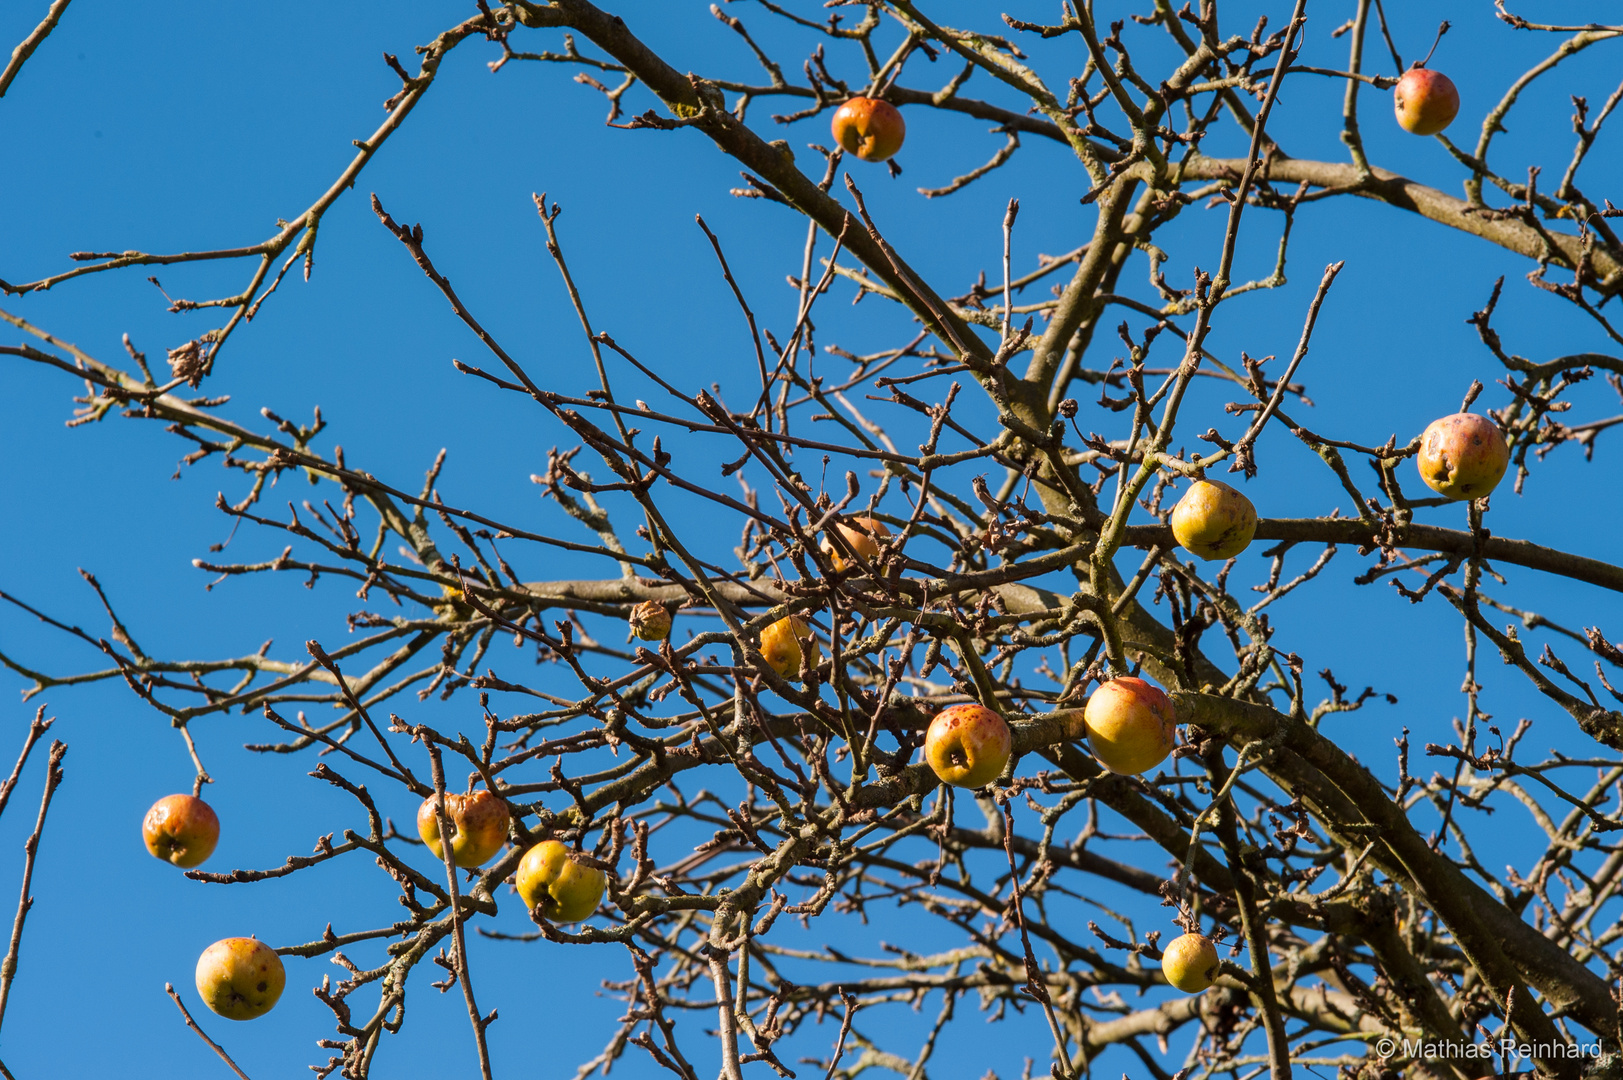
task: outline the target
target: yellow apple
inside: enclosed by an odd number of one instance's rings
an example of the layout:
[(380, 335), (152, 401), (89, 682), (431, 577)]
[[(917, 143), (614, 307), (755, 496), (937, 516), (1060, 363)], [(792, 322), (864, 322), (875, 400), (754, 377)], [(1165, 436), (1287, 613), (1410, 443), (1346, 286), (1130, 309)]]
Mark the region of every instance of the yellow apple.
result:
[[(879, 555), (882, 544), (892, 536), (887, 527), (879, 520), (866, 516), (850, 518), (850, 524), (842, 524), (835, 527), (837, 532), (857, 558), (859, 565), (865, 567)], [(826, 536), (820, 545), (837, 571), (843, 572), (852, 566), (852, 562), (830, 537)]]
[(1423, 433), (1416, 463), (1423, 481), (1436, 492), (1450, 499), (1469, 500), (1483, 497), (1492, 492), (1507, 470), (1510, 458), (1509, 447), (1495, 424), (1487, 417), (1470, 413), (1457, 413), (1433, 421)]
[[(452, 843), (453, 860), (458, 867), (473, 868), (482, 865), (498, 852), (506, 840), (510, 819), (510, 810), (502, 799), (487, 790), (481, 790), (468, 795), (446, 794), (447, 813), (453, 830)], [(420, 836), (437, 857), (443, 858), (435, 796), (430, 795), (420, 806), (417, 816), (417, 824)]]
[(642, 640), (657, 641), (668, 639), (671, 631), (672, 621), (670, 612), (662, 602), (650, 600), (638, 604), (633, 607), (628, 618), (629, 629), (634, 636)]
[(1161, 690), (1142, 678), (1121, 677), (1101, 685), (1087, 701), (1084, 712), (1084, 723), (1090, 748), (1098, 760), (1110, 771), (1120, 774), (1137, 775), (1157, 766), (1170, 754), (1175, 745), (1176, 717), (1172, 703)]
[(242, 1021), (254, 1019), (269, 1012), (277, 1002), (285, 986), (285, 972), (282, 962), (274, 950), (252, 937), (222, 939), (208, 947), (199, 958), (195, 976), (198, 993), (209, 1009), (225, 1018)]
[(176, 794), (162, 798), (151, 807), (145, 816), (142, 829), (145, 845), (153, 855), (183, 869), (196, 867), (207, 859), (217, 844), (220, 828), (218, 819), (211, 807), (198, 797), (186, 794)]
[(567, 846), (557, 840), (547, 840), (530, 848), (521, 859), (516, 875), (516, 888), (531, 912), (540, 904), (540, 914), (550, 922), (559, 923), (577, 922), (588, 918), (596, 909), (606, 889), (606, 874), (601, 870), (578, 861)]
[(1419, 135), (1435, 135), (1447, 128), (1459, 111), (1460, 101), (1456, 87), (1448, 77), (1436, 71), (1416, 67), (1405, 72), (1394, 88), (1394, 108), (1398, 123), (1408, 132)]
[(952, 706), (937, 714), (927, 729), (924, 746), (926, 759), (939, 779), (954, 786), (972, 788), (985, 786), (1001, 774), (1011, 755), (1012, 739), (1009, 727), (1000, 714), (978, 703), (965, 703)]
[(1256, 531), (1258, 518), (1254, 507), (1246, 496), (1231, 486), (1217, 481), (1196, 480), (1174, 508), (1170, 522), (1174, 537), (1181, 547), (1204, 560), (1227, 559), (1239, 554), (1248, 546)]
[(1198, 993), (1212, 986), (1216, 979), (1220, 962), (1216, 948), (1212, 941), (1203, 935), (1195, 933), (1186, 933), (1170, 943), (1163, 952), (1162, 964), (1163, 974), (1172, 986), (1187, 993)]
[(773, 623), (762, 631), (760, 651), (774, 671), (782, 678), (796, 678), (802, 669), (803, 657), (806, 669), (814, 668), (821, 660), (820, 646), (810, 626), (798, 616), (788, 616)]
[(857, 96), (846, 101), (834, 112), (831, 125), (832, 134), (836, 142), (848, 152), (865, 161), (882, 162), (893, 156), (904, 143), (906, 125), (900, 111), (888, 102), (878, 99)]
[(435, 614), (442, 619), (454, 619), (468, 615), (472, 610), (462, 589), (457, 585), (443, 583), (439, 586), (444, 602), (434, 605)]

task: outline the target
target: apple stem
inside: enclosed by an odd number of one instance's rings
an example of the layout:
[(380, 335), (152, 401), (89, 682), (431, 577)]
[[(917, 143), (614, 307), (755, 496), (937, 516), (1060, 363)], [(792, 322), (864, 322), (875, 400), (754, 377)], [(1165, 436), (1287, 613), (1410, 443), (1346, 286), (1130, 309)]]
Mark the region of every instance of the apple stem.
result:
[(1443, 20), (1440, 24), (1438, 31), (1430, 50), (1424, 59), (1414, 62), (1413, 68), (1424, 68), (1431, 59), (1443, 36), (1447, 33), (1450, 28), (1450, 24), (1447, 20)]

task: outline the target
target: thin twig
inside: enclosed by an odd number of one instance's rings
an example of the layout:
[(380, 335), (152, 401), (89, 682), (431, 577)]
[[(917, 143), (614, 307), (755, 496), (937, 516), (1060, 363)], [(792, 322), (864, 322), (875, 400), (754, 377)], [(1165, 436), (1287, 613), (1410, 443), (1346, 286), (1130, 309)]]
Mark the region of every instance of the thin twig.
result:
[(445, 778), (439, 747), (430, 740), (428, 746), (432, 770), (437, 821), (442, 847), (442, 859), (448, 879), (454, 946), (454, 972), (461, 986), (474, 1032), (482, 1079), (491, 1080), (493, 1076), (486, 1039), (485, 1028), (497, 1018), (495, 1010), (487, 1017), (481, 1017), (475, 999), (469, 972), (457, 874), (452, 843), (454, 832), (448, 816)]
[(11, 775), (0, 786), (0, 815), (3, 813), (32, 749), (35, 744), (54, 722), (54, 718), (50, 720), (42, 719), (46, 705), (39, 706)]
[(4, 97), (7, 90), (24, 64), (55, 27), (72, 0), (54, 0), (42, 21), (13, 51), (10, 59), (4, 71), (0, 71), (0, 97)]
[(46, 779), (35, 829), (24, 845), (25, 862), (19, 903), (6, 956), (0, 963), (0, 1024), (2, 1024), (11, 986), (17, 970), (21, 937), (27, 915), (33, 904), (33, 899), (30, 895), (31, 881), (37, 852), (51, 800), (64, 775), (60, 763), (68, 747), (59, 740), (53, 740), (49, 753)]
[(165, 990), (181, 1012), (187, 1025), (216, 1053), (241, 1080), (251, 1080), (222, 1047), (211, 1039), (196, 1022), (182, 1001), (172, 984), (166, 982)]

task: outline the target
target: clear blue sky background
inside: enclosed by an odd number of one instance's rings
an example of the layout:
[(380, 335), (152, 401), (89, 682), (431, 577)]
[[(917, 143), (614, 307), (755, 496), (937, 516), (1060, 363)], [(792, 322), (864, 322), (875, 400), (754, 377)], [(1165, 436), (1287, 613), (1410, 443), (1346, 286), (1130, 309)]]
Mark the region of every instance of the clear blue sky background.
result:
[[(260, 406), (302, 422), (318, 404), (351, 463), (412, 490), (441, 446), (451, 452), (439, 486), (448, 501), (574, 538), (576, 527), (540, 501), (528, 478), (567, 435), (522, 400), (455, 373), (449, 360), (486, 358), (366, 205), (373, 191), (399, 221), (423, 223), (436, 261), (488, 326), (544, 385), (578, 394), (596, 383), (529, 197), (543, 191), (562, 203), (565, 250), (599, 327), (690, 390), (715, 380), (741, 397), (757, 378), (742, 323), (693, 214), (713, 225), (765, 326), (788, 332), (805, 225), (782, 207), (730, 197), (738, 169), (699, 135), (606, 129), (604, 100), (563, 67), (515, 63), (492, 75), (495, 47), (471, 41), (450, 55), (432, 92), (323, 221), (312, 282), (290, 279), (228, 346), (207, 391), (232, 396), (229, 415), (261, 426)], [(200, 250), (256, 243), (312, 203), (376, 126), (399, 82), (379, 59), (388, 50), (414, 70), (413, 48), (474, 11), (470, 2), (212, 4), (76, 2), (0, 103), (0, 278), (29, 281), (66, 268), (71, 250)], [(157, 796), (189, 788), (192, 770), (178, 735), (119, 684), (46, 694), (71, 753), (38, 863), (20, 973), (0, 1038), (0, 1055), (18, 1077), (224, 1075), (162, 994), (168, 980), (189, 997), (196, 954), (217, 937), (251, 934), (284, 945), (393, 918), (392, 883), (357, 859), (256, 887), (198, 885), (144, 853), (140, 815)], [(270, 637), (279, 656), (301, 657), (306, 638), (341, 644), (354, 590), (333, 580), (308, 590), (290, 576), (232, 581), (210, 592), (191, 561), (230, 531), (214, 496), (241, 497), (244, 481), (212, 460), (169, 479), (186, 448), (155, 425), (119, 419), (68, 431), (74, 383), (60, 373), (5, 358), (0, 588), (98, 635), (107, 623), (76, 567), (95, 572), (148, 653), (170, 657), (248, 654)], [(1344, 198), (1307, 207), (1298, 215), (1286, 287), (1225, 306), (1209, 345), (1220, 356), (1289, 354), (1323, 266), (1346, 259), (1301, 374), (1317, 406), (1293, 410), (1318, 432), (1368, 444), (1407, 439), (1457, 404), (1473, 376), (1491, 384), (1478, 407), (1505, 404), (1497, 367), (1464, 320), (1508, 276), (1497, 325), (1509, 349), (1538, 360), (1609, 345), (1566, 304), (1524, 284), (1528, 261), (1391, 208)], [(1002, 141), (976, 120), (911, 109), (901, 180), (856, 163), (856, 174), (889, 238), (942, 293), (960, 293), (982, 268), (996, 282), (1003, 204), (1020, 197), (1016, 266), (1078, 246), (1092, 227), (1082, 171), (1062, 148), (1031, 137), (1010, 166), (948, 200), (917, 195), (983, 162)], [(1385, 776), (1396, 776), (1391, 738), (1407, 724), (1417, 745), (1442, 740), (1463, 710), (1461, 630), (1451, 608), (1349, 583), (1366, 562), (1344, 549), (1317, 590), (1274, 609), (1278, 644), (1357, 689), (1370, 684), (1401, 699), (1329, 722), (1326, 729)], [(472, 955), (482, 1007), (502, 1012), (490, 1035), (498, 1075), (569, 1075), (608, 1040), (621, 1005), (596, 993), (599, 979), (626, 972), (618, 952), (475, 941)], [(276, 735), (260, 716), (201, 721), (196, 730), (225, 830), (210, 869), (274, 866), (326, 833), (363, 824), (351, 799), (305, 776), (314, 758), (246, 754), (240, 746)], [(139, 268), (88, 277), (2, 305), (104, 360), (121, 364), (123, 332), (153, 358), (217, 323), (213, 313), (173, 315)], [(1603, 437), (1589, 465), (1573, 447), (1555, 451), (1518, 496), (1494, 498), (1490, 528), (1618, 562), (1620, 445)], [(1443, 14), (1456, 22), (1433, 63), (1460, 85), (1462, 144), (1510, 80), (1553, 49), (1557, 39), (1509, 30), (1479, 1), (1390, 5), (1405, 59), (1424, 53)], [(1568, 94), (1604, 100), (1619, 70), (1617, 44), (1598, 46), (1534, 85), (1494, 148), (1505, 176), (1542, 163), (1551, 186), (1571, 153)], [(303, 1075), (332, 1019), (307, 989), (340, 968), (293, 959), (282, 1005), (252, 1025), (199, 1017), (254, 1077)], [(739, 40), (694, 0), (638, 0), (613, 7), (677, 68), (755, 79), (760, 72)], [(378, 1076), (468, 1075), (472, 1042), (460, 997), (432, 992), (420, 968), (404, 1034), (385, 1041)], [(1351, 512), (1331, 474), (1279, 429), (1261, 440), (1262, 474), (1246, 488), (1268, 517)], [(1047, 1034), (1029, 1017), (993, 1038), (966, 1006), (935, 1060), (937, 1076), (1018, 1075), (1023, 1056), (1047, 1057)], [(1293, 156), (1337, 159), (1341, 83), (1302, 75), (1287, 85), (1272, 126)], [(1374, 162), (1457, 193), (1462, 173), (1438, 143), (1398, 131), (1383, 92), (1364, 96), (1363, 129)], [(1617, 597), (1504, 567), (1510, 603), (1622, 637)], [(1570, 722), (1489, 655), (1480, 672), (1498, 723), (1535, 718), (1531, 746), (1584, 750)], [(896, 311), (837, 286), (820, 311), (820, 342), (867, 352), (911, 333)], [(0, 610), (0, 650), (38, 669), (64, 673), (102, 666), (95, 652), (11, 609)], [(1175, 284), (1217, 263), (1221, 215), (1193, 208), (1158, 238)], [(0, 909), (9, 914), (42, 776), (36, 759), (0, 825)], [(156, 271), (169, 295), (203, 300), (240, 290), (249, 265), (222, 261)], [(1350, 2), (1309, 3), (1307, 62), (1341, 67)], [(1251, 211), (1237, 277), (1266, 276), (1275, 254), (1278, 216)], [(1527, 854), (1532, 822), (1507, 807), (1479, 856), (1494, 868)], [(729, 7), (793, 69), (814, 41), (739, 3)], [(34, 709), (15, 699), (27, 682), (8, 672), (0, 677), (0, 751), (9, 759)], [(1599, 141), (1584, 172), (1593, 195), (1620, 200), (1618, 130)], [(825, 915), (808, 939), (921, 941), (880, 912), (861, 932)], [(1188, 430), (1238, 431), (1216, 385), (1202, 387)], [(0, 47), (22, 39), (44, 12), (44, 0), (0, 6)], [(827, 143), (822, 118), (784, 132), (761, 101), (749, 121), (769, 139)], [(453, 730), (482, 731), (472, 697), (412, 713)], [(1577, 394), (1576, 420), (1616, 413), (1617, 397), (1597, 379)], [(241, 561), (270, 556), (282, 538), (243, 530), (227, 551)], [(989, 23), (994, 8), (968, 1), (934, 6), (949, 24)], [(1073, 53), (1033, 46), (1054, 86), (1081, 63)], [(738, 541), (734, 523), (715, 536), (696, 513), (687, 524), (717, 558)], [(598, 576), (612, 570), (558, 556), (532, 574)], [(937, 1003), (895, 1013), (896, 1031), (929, 1024)], [(940, 85), (950, 66), (913, 64), (908, 85)], [(406, 822), (414, 801), (374, 784), (386, 811)], [(997, 10), (1044, 20), (1056, 5), (1012, 0)], [(1463, 527), (1463, 505), (1422, 512), (1422, 520)], [(687, 1040), (702, 1073), (716, 1065), (694, 1025)], [(557, 32), (526, 32), (515, 48), (558, 48)], [(1136, 899), (1139, 930), (1161, 927), (1166, 913)], [(1262, 581), (1267, 563), (1252, 551), (1235, 577)], [(1581, 5), (1545, 3), (1522, 13), (1571, 18)], [(1132, 28), (1145, 57), (1168, 55), (1152, 32)], [(1140, 255), (1123, 287), (1148, 300)], [(656, 1066), (631, 1052), (622, 1075), (653, 1076)], [(1114, 433), (1111, 419), (1085, 408), (1082, 427)], [(519, 905), (505, 904), (498, 925), (524, 930)], [(796, 1048), (826, 1055), (831, 1026)], [(1244, 5), (1283, 23), (1288, 3)], [(833, 53), (834, 70), (859, 79), (853, 56)], [(1102, 332), (1092, 362), (1121, 350)], [(1229, 132), (1207, 150), (1242, 153)], [(296, 484), (266, 502), (313, 497)], [(1370, 68), (1391, 70), (1373, 36)], [(1228, 6), (1226, 32), (1251, 25)], [(965, 93), (995, 94), (979, 75)]]

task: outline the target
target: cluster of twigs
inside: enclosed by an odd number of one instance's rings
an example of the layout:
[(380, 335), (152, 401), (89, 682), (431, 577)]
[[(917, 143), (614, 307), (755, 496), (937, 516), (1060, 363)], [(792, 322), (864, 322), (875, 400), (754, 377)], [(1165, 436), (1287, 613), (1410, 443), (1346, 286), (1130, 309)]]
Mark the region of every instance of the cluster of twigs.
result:
[[(0, 656), (39, 690), (118, 678), (181, 731), (207, 784), (189, 727), (225, 713), (261, 714), (279, 734), (253, 752), (321, 754), (312, 775), (351, 794), (366, 821), (271, 869), (189, 873), (214, 883), (260, 882), (363, 851), (388, 875), (405, 916), (279, 950), (343, 967), (315, 990), (337, 1024), (317, 1076), (365, 1077), (431, 957), (464, 992), (483, 1075), (493, 1075), (463, 938), (513, 898), (501, 888), (530, 842), (560, 838), (610, 873), (599, 917), (572, 928), (537, 922), (528, 938), (626, 950), (625, 1015), (581, 1077), (636, 1050), (688, 1080), (721, 1072), (926, 1075), (938, 1036), (963, 1007), (1042, 1014), (1056, 1076), (1078, 1076), (1118, 1046), (1155, 1077), (1338, 1068), (1348, 1075), (1470, 1076), (1470, 1062), (1371, 1054), (1379, 1039), (1468, 1044), (1490, 1032), (1538, 1046), (1531, 1064), (1552, 1076), (1615, 1066), (1560, 1047), (1619, 1048), (1616, 897), (1623, 857), (1607, 835), (1623, 827), (1623, 652), (1598, 627), (1570, 630), (1489, 591), (1504, 564), (1573, 579), (1614, 611), (1623, 567), (1488, 530), (1480, 502), (1462, 531), (1414, 521), (1430, 505), (1399, 467), (1418, 447), (1310, 431), (1302, 365), (1341, 264), (1326, 266), (1289, 361), (1221, 358), (1205, 344), (1219, 306), (1284, 282), (1289, 237), (1318, 200), (1353, 195), (1423, 216), (1533, 259), (1532, 277), (1623, 346), (1603, 307), (1623, 286), (1614, 208), (1579, 187), (1578, 172), (1623, 90), (1596, 112), (1578, 100), (1574, 157), (1552, 191), (1506, 179), (1488, 162), (1492, 135), (1529, 81), (1623, 28), (1541, 26), (1504, 12), (1509, 28), (1564, 35), (1554, 56), (1513, 83), (1471, 154), (1447, 144), (1469, 175), (1463, 201), (1370, 164), (1357, 106), (1402, 71), (1366, 72), (1373, 29), (1394, 41), (1379, 0), (1355, 0), (1342, 70), (1301, 64), (1306, 0), (1282, 24), (1224, 37), (1213, 0), (1193, 10), (1154, 0), (1127, 25), (1066, 4), (1057, 23), (942, 27), (915, 0), (839, 0), (822, 22), (766, 0), (750, 10), (813, 42), (797, 82), (737, 15), (711, 8), (759, 59), (765, 81), (679, 74), (625, 21), (580, 0), (488, 6), (424, 46), (381, 125), (321, 197), (264, 243), (219, 252), (75, 254), (78, 268), (1, 289), (18, 295), (120, 267), (243, 257), (254, 267), (241, 294), (174, 307), (225, 309), (222, 325), (170, 351), (165, 379), (127, 339), (129, 366), (107, 362), (5, 312), (32, 340), (0, 351), (85, 380), (78, 423), (120, 414), (159, 422), (188, 444), (187, 465), (213, 457), (243, 474), (243, 491), (220, 512), (286, 539), (269, 562), (196, 561), (219, 578), (278, 572), (354, 583), (346, 645), (180, 663), (147, 654), (109, 603), (106, 639), (6, 598), (106, 656), (99, 670), (52, 675)], [(565, 63), (609, 98), (610, 119), (651, 139), (708, 137), (745, 168), (740, 192), (806, 216), (795, 322), (776, 335), (759, 321), (706, 226), (753, 340), (760, 385), (694, 392), (602, 330), (570, 274), (556, 203), (535, 199), (546, 244), (579, 318), (598, 384), (583, 394), (547, 385), (503, 348), (437, 266), (424, 230), (372, 209), (490, 357), (457, 369), (528, 401), (571, 440), (533, 480), (569, 524), (546, 533), (446, 499), (435, 462), (420, 485), (315, 449), (324, 421), (236, 424), (197, 389), (217, 372), (222, 348), (300, 261), (310, 276), (321, 219), (431, 87), (446, 52), (481, 38), (509, 62)], [(1005, 214), (1002, 283), (944, 297), (889, 241), (837, 151), (796, 158), (750, 107), (784, 98), (789, 136), (855, 92), (993, 122), (1005, 140), (985, 166), (925, 195), (946, 196), (1020, 161), (1021, 136), (1062, 142), (1086, 175), (1093, 235), (1022, 273), (1010, 263), (1018, 203)], [(1371, 560), (1358, 579), (1457, 608), (1467, 630), (1468, 713), (1453, 745), (1424, 748), (1450, 771), (1411, 776), (1406, 733), (1392, 785), (1320, 733), (1323, 719), (1367, 704), (1322, 669), (1329, 696), (1315, 703), (1300, 656), (1274, 646), (1267, 607), (1312, 583), (1347, 545)], [(1178, 481), (1226, 469), (1256, 475), (1258, 439), (1282, 430), (1320, 456), (1346, 495), (1326, 517), (1260, 521), (1271, 569), (1250, 593), (1178, 551), (1165, 520)], [(1622, 417), (1569, 419), (1597, 370), (1623, 398), (1623, 359), (1593, 353), (1536, 362), (1511, 353), (1491, 325), (1499, 286), (1474, 320), (1509, 395), (1492, 414), (1512, 445), (1517, 487), (1560, 444), (1592, 448)], [(457, 786), (456, 768), (512, 805), (514, 846), (467, 880), (435, 871), (379, 811), (369, 787), (394, 784), (420, 798)], [(1065, 721), (1100, 679), (1141, 670), (1171, 690), (1186, 739), (1162, 775), (1138, 780), (1102, 771)], [(1480, 708), (1475, 669), (1482, 638), (1599, 745), (1591, 756), (1529, 762)], [(1016, 755), (1004, 778), (958, 800), (914, 757), (935, 710), (975, 699), (1011, 717)], [(1282, 85), (1300, 77), (1344, 80), (1346, 163), (1293, 158), (1267, 127)], [(867, 355), (816, 345), (814, 311), (839, 278), (917, 322), (902, 345)], [(1518, 798), (1549, 839), (1536, 863), (1505, 878), (1478, 861), (1467, 825), (1501, 793)], [(1218, 987), (1196, 998), (1165, 994), (1157, 941), (1177, 921), (1232, 943)], [(960, 944), (938, 954), (843, 945), (871, 909), (898, 907), (946, 927)], [(1180, 288), (1156, 231), (1205, 202), (1225, 217), (1223, 243)], [(822, 642), (820, 663), (786, 679), (762, 659), (759, 632), (787, 614), (809, 619)], [(1231, 277), (1244, 224), (1267, 212), (1284, 220), (1274, 273), (1245, 283)], [(421, 701), (476, 693), (486, 731), (478, 744), (415, 718)], [(669, 606), (678, 632), (655, 650), (623, 640), (628, 609), (649, 600)], [(1195, 378), (1231, 388), (1227, 433), (1183, 414)], [(853, 559), (838, 527), (858, 515), (884, 521), (892, 535), (872, 563)], [(601, 564), (599, 578), (546, 581), (524, 571), (562, 550)], [(1182, 60), (1158, 75), (1135, 64), (1132, 35), (1168, 35)], [(887, 1035), (892, 1010), (929, 1004), (936, 1017), (913, 1047)], [(1230, 123), (1249, 140), (1245, 158), (1207, 157), (1203, 142)], [(330, 494), (272, 507), (275, 482), (302, 475)], [(1145, 251), (1152, 303), (1127, 294), (1133, 250)], [(1108, 360), (1095, 332), (1119, 314), (1126, 357)], [(996, 427), (964, 404), (965, 385), (987, 395)], [(1135, 918), (1100, 898), (1133, 894), (1147, 902)], [(1066, 89), (1049, 90), (1034, 55), (1054, 62)], [(823, 949), (795, 945), (794, 924), (826, 935)]]

